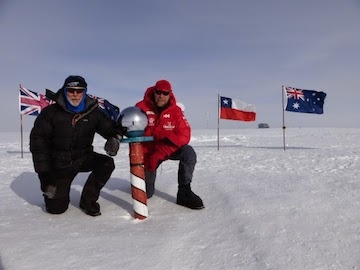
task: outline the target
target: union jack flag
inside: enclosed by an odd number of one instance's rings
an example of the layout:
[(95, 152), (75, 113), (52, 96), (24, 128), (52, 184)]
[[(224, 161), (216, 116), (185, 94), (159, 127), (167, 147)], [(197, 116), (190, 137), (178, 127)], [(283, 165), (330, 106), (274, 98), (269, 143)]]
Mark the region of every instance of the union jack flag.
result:
[(105, 99), (103, 98), (94, 96), (89, 94), (90, 98), (91, 96), (92, 98), (97, 100), (99, 107), (103, 110), (105, 110), (105, 106), (104, 102), (105, 104)]
[(308, 113), (323, 114), (323, 110), (324, 102), (326, 97), (326, 93), (312, 90), (306, 90), (289, 87), (285, 86), (285, 89), (287, 97), (287, 102), (285, 110), (288, 111), (303, 113)]
[(287, 98), (289, 99), (291, 98), (295, 98), (293, 99), (298, 100), (299, 98), (303, 100), (304, 100), (304, 95), (301, 89), (297, 89), (292, 87), (286, 87)]
[(88, 94), (88, 96), (89, 96), (97, 101), (99, 105), (99, 108), (111, 119), (115, 121), (117, 121), (118, 116), (120, 112), (120, 108), (112, 104), (107, 100), (103, 98), (98, 97)]
[(47, 98), (45, 95), (34, 92), (27, 89), (21, 85), (20, 84), (19, 102), (19, 106), (20, 114), (25, 115), (30, 115), (37, 116), (41, 111), (41, 110), (54, 102)]

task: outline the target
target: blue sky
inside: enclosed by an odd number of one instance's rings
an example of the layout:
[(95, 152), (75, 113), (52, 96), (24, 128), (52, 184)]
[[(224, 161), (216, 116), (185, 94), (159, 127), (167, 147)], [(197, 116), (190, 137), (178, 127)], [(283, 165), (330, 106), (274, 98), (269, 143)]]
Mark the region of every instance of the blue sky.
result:
[[(142, 98), (145, 90), (159, 79), (166, 79), (171, 82), (177, 99), (186, 106), (185, 114), (194, 129), (217, 128), (217, 94), (234, 98), (256, 105), (257, 110), (257, 121), (252, 123), (224, 120), (220, 121), (220, 128), (254, 128), (260, 122), (266, 122), (272, 127), (282, 127), (281, 85), (327, 92), (323, 115), (316, 115), (285, 112), (285, 126), (360, 127), (357, 99), (360, 64), (360, 0), (354, 0), (257, 0), (251, 1), (229, 0), (167, 1), (163, 0), (147, 1), (105, 1), (66, 0), (60, 1), (34, 0), (0, 0), (0, 27), (1, 91), (3, 99), (0, 131), (15, 131), (19, 129), (20, 119), (18, 108), (18, 83), (35, 92), (44, 93), (46, 88), (58, 90), (67, 76), (72, 74), (83, 75), (88, 83), (88, 92), (105, 98), (123, 109), (133, 105)], [(35, 117), (24, 116), (24, 128), (30, 131)]]

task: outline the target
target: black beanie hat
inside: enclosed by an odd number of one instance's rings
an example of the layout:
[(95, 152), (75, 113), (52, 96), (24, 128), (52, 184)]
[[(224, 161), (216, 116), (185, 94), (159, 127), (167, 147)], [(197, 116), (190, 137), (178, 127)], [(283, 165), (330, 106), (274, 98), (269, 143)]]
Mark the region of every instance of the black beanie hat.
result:
[(87, 86), (87, 84), (84, 78), (80, 76), (76, 75), (72, 75), (68, 77), (67, 77), (64, 83), (64, 87), (62, 88), (70, 88), (74, 87), (79, 88), (86, 88)]

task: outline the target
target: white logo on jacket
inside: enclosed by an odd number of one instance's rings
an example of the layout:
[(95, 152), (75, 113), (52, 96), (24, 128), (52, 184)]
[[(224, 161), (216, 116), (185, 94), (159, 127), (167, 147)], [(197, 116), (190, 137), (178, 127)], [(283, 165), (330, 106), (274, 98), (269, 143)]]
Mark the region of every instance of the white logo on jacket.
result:
[(171, 122), (167, 122), (167, 124), (164, 124), (163, 127), (165, 130), (172, 130), (176, 127), (175, 126), (174, 124), (173, 126)]
[(163, 118), (170, 118), (170, 114), (165, 114), (164, 113)]

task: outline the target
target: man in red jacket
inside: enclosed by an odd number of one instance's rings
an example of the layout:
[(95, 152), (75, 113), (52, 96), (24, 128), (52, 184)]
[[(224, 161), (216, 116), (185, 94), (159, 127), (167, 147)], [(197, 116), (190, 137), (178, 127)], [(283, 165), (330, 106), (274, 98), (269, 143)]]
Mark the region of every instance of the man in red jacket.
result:
[(193, 209), (200, 209), (204, 208), (201, 198), (192, 192), (190, 185), (197, 159), (194, 149), (188, 144), (191, 137), (191, 129), (180, 107), (177, 106), (175, 97), (172, 90), (171, 84), (165, 80), (160, 80), (153, 86), (148, 88), (145, 93), (144, 99), (135, 105), (145, 112), (148, 118), (148, 124), (145, 130), (144, 136), (154, 136), (154, 142), (143, 143), (144, 154), (146, 190), (148, 198), (152, 197), (155, 190), (154, 186), (156, 177), (156, 170), (161, 163), (166, 160), (179, 160), (177, 204)]

